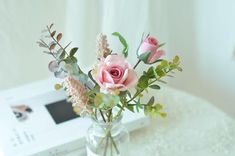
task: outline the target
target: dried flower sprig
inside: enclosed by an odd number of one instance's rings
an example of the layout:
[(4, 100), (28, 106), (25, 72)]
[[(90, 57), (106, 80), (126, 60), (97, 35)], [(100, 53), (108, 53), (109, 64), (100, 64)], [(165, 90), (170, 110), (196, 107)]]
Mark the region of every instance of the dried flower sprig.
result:
[(76, 80), (71, 77), (66, 77), (68, 78), (65, 78), (63, 85), (67, 93), (70, 98), (68, 100), (71, 102), (75, 112), (79, 115), (84, 116), (91, 116), (92, 112), (92, 108), (90, 104), (88, 103), (89, 101), (88, 97), (83, 95), (86, 95), (87, 91), (87, 89), (83, 84), (78, 81), (80, 80)]
[(109, 45), (107, 41), (107, 36), (101, 33), (101, 35), (100, 33), (97, 37), (97, 57), (98, 59), (102, 58), (106, 58), (107, 56), (111, 54), (111, 50), (109, 49)]

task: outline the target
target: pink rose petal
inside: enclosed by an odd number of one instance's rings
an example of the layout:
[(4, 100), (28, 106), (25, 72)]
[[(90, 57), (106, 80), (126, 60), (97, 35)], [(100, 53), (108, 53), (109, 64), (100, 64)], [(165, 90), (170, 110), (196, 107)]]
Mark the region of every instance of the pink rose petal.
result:
[(133, 69), (129, 69), (128, 72), (128, 76), (124, 83), (125, 86), (128, 87), (128, 88), (133, 86), (136, 85), (136, 84), (138, 81), (137, 75), (135, 71)]
[(131, 67), (130, 65), (122, 55), (110, 55), (105, 58), (100, 60), (99, 65), (97, 68), (97, 70), (93, 76), (93, 77), (97, 82), (100, 86), (102, 92), (108, 92), (117, 93), (118, 91), (122, 91), (126, 90), (130, 87), (135, 85), (137, 82), (137, 77), (135, 72)]
[(103, 76), (103, 82), (114, 83), (114, 81), (111, 76), (109, 72), (105, 70), (104, 69), (102, 74)]
[(164, 55), (165, 55), (165, 54), (164, 50), (159, 50), (155, 52), (150, 55), (148, 59), (147, 63), (153, 63), (154, 62)]

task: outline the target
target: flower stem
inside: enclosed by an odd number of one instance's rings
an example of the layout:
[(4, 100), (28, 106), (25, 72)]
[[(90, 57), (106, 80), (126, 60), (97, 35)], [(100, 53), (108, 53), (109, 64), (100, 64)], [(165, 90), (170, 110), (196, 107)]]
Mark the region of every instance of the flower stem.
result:
[(102, 111), (99, 109), (101, 116), (104, 122), (106, 122), (105, 118)]
[(134, 69), (138, 66), (141, 61), (142, 60), (138, 60), (138, 61), (133, 68)]
[(106, 142), (104, 152), (104, 156), (106, 156), (108, 145), (109, 141), (109, 137), (107, 135), (106, 138)]
[(112, 136), (110, 131), (109, 135), (110, 133), (110, 137), (112, 144), (113, 144), (115, 149), (118, 155), (120, 153), (116, 145), (115, 141), (114, 141)]

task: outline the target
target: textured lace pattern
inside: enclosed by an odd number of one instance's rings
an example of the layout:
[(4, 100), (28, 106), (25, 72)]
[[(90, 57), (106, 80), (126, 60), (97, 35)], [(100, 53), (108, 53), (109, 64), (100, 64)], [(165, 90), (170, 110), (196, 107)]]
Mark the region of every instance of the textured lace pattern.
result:
[[(165, 87), (158, 96), (164, 103), (168, 116), (166, 119), (159, 118), (152, 120), (150, 125), (147, 127), (132, 133), (131, 136), (131, 147), (132, 155), (139, 156), (185, 156), (183, 155), (192, 156), (227, 156), (225, 155), (235, 156), (235, 121), (229, 117), (224, 113), (208, 102), (183, 92)], [(167, 98), (163, 96), (167, 94)]]

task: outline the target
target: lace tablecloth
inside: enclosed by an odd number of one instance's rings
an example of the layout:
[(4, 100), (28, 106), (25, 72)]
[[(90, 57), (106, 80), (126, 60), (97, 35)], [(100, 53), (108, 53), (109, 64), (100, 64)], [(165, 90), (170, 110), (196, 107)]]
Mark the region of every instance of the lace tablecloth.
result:
[(131, 133), (131, 146), (130, 144), (131, 155), (136, 156), (228, 156), (235, 156), (235, 123), (233, 119), (228, 116), (223, 112), (208, 102), (199, 98), (177, 90), (170, 88), (163, 88), (160, 92), (156, 92), (156, 97), (159, 97), (159, 100), (164, 102), (165, 111), (168, 113), (168, 117), (163, 119), (162, 118), (152, 119), (150, 125), (147, 127)]

